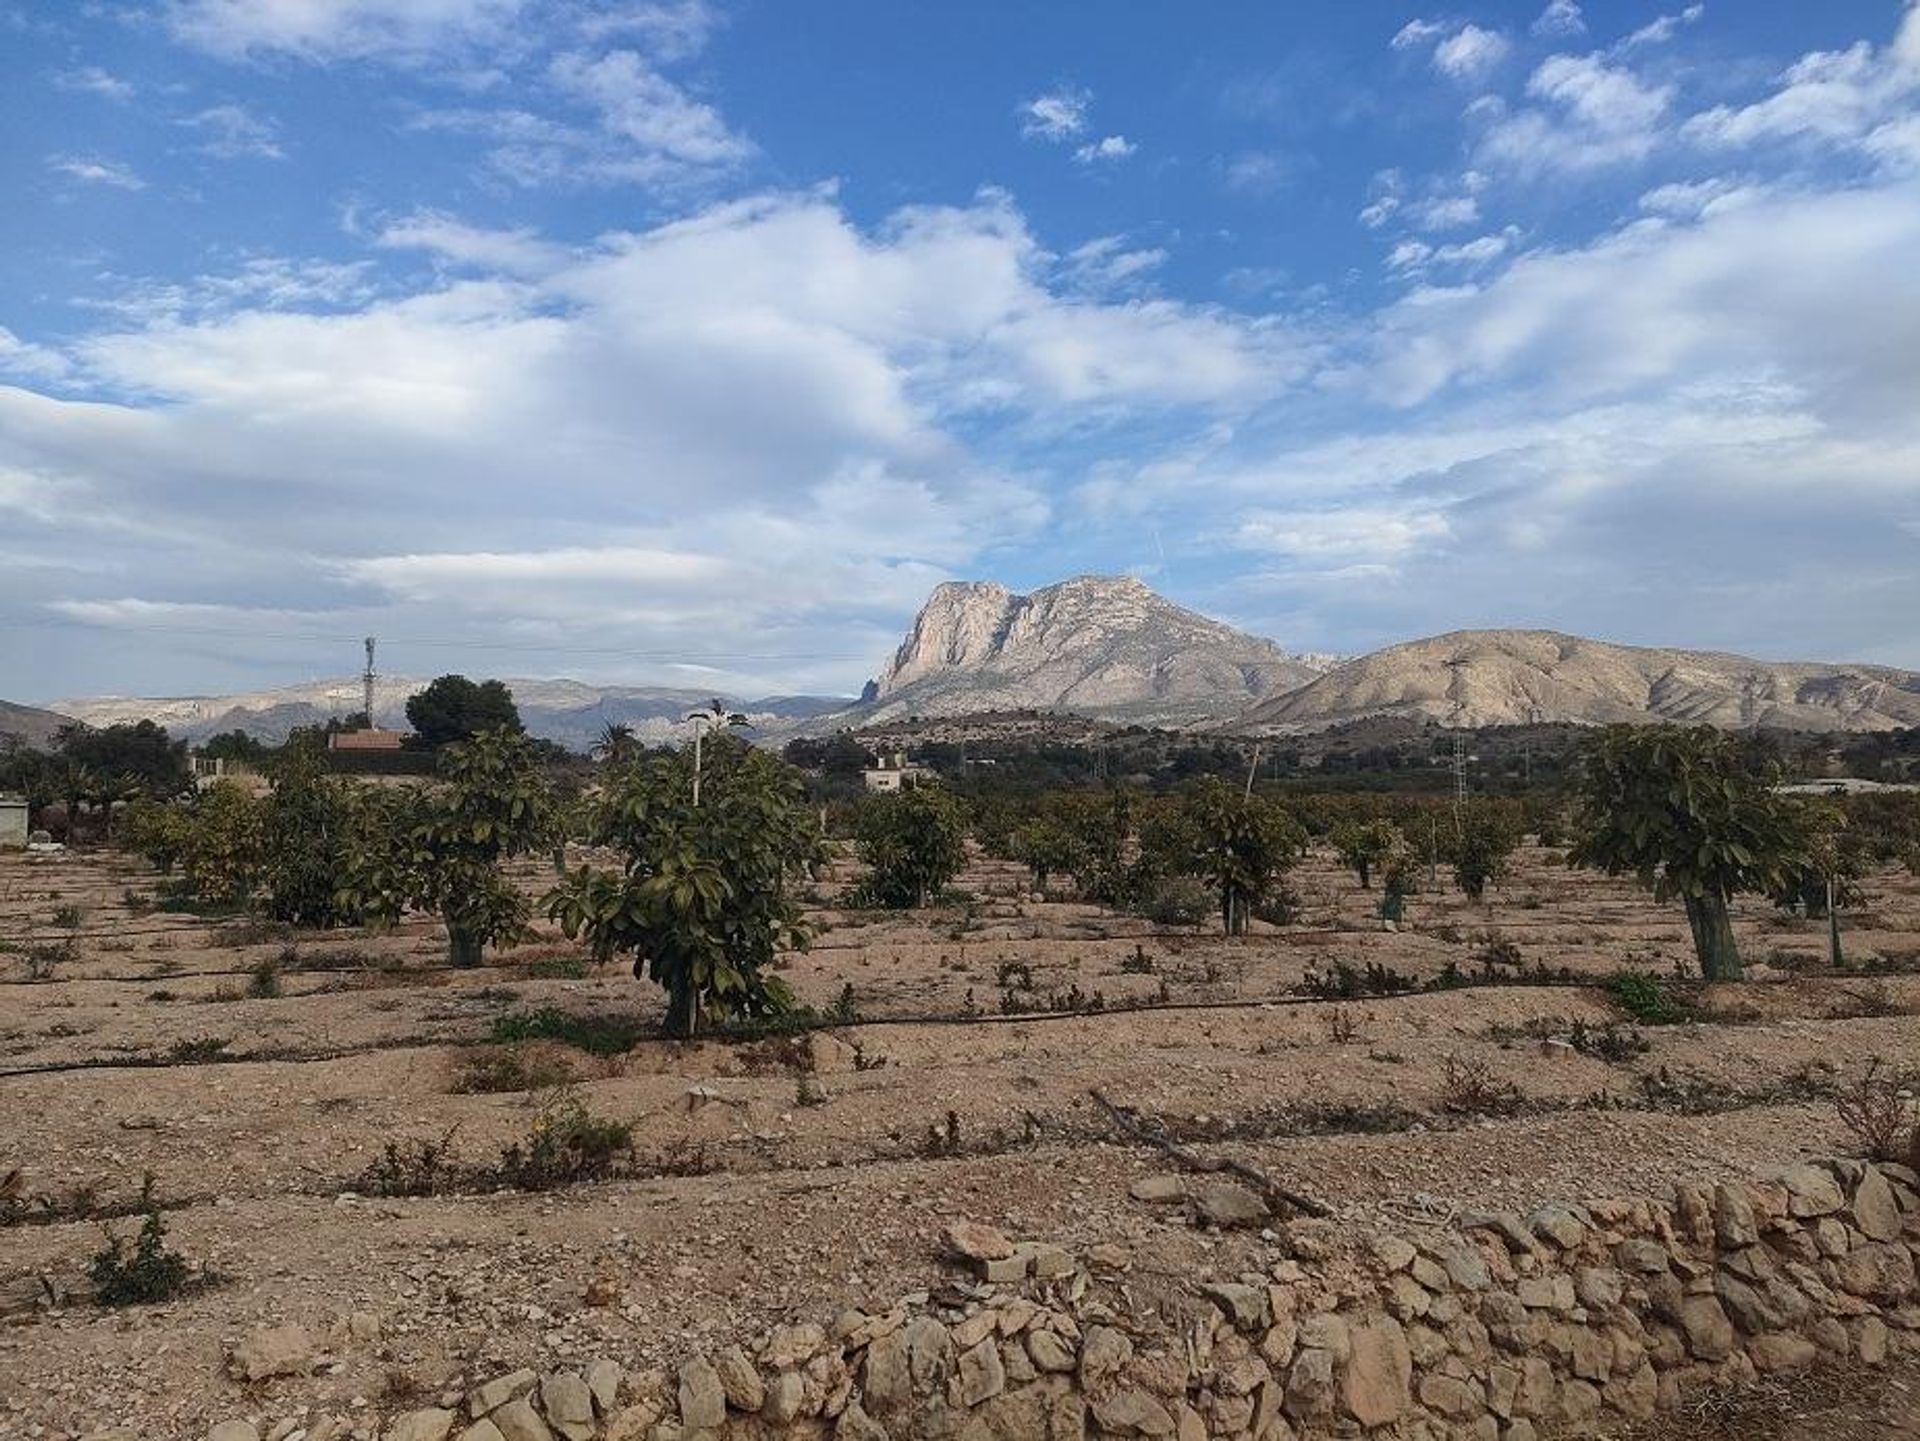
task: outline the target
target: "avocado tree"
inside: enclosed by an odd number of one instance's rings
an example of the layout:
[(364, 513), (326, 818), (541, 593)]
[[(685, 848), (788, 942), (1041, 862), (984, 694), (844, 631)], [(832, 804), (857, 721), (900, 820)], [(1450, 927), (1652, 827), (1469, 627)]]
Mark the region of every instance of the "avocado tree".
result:
[(523, 735), (503, 730), (491, 730), (443, 749), (438, 765), (443, 785), (430, 790), (397, 788), (376, 794), (363, 803), (338, 902), (343, 911), (394, 922), (407, 907), (437, 911), (447, 927), (450, 964), (460, 967), (479, 966), (485, 946), (512, 940), (523, 934), (530, 911), (529, 900), (500, 873), (501, 860), (551, 847), (556, 824), (554, 803), (538, 767), (534, 745)]
[(900, 909), (926, 905), (934, 894), (957, 874), (965, 863), (966, 812), (958, 800), (937, 785), (921, 784), (896, 793), (870, 797), (862, 803), (854, 821), (858, 856), (871, 868), (861, 890), (864, 898), (877, 906)]
[(1449, 830), (1442, 829), (1439, 842), (1443, 856), (1451, 865), (1456, 883), (1471, 902), (1482, 901), (1487, 886), (1503, 874), (1507, 861), (1522, 837), (1519, 825), (1510, 808), (1492, 800), (1475, 800), (1463, 806)]
[(1577, 785), (1578, 823), (1568, 863), (1636, 877), (1662, 901), (1678, 897), (1684, 905), (1701, 970), (1710, 981), (1739, 979), (1742, 967), (1728, 909), (1731, 898), (1742, 891), (1774, 892), (1804, 860), (1807, 840), (1790, 803), (1776, 792), (1774, 766), (1757, 762), (1743, 742), (1712, 727), (1609, 726), (1586, 746)]
[(1371, 889), (1371, 871), (1391, 855), (1399, 841), (1398, 831), (1386, 820), (1361, 821), (1351, 820), (1336, 824), (1329, 833), (1328, 839), (1342, 864), (1356, 873), (1362, 889)]
[(1306, 849), (1307, 833), (1283, 806), (1264, 797), (1244, 793), (1217, 779), (1208, 779), (1189, 795), (1183, 808), (1195, 843), (1194, 868), (1216, 894), (1227, 935), (1244, 935), (1251, 911), (1267, 897), (1278, 878), (1296, 863)]
[(567, 872), (544, 902), (567, 936), (585, 938), (599, 959), (631, 954), (635, 976), (648, 975), (668, 991), (668, 1031), (683, 1038), (697, 1034), (703, 1020), (766, 1017), (791, 1008), (791, 992), (771, 971), (781, 950), (804, 949), (809, 936), (802, 922), (796, 882), (826, 861), (825, 842), (801, 774), (765, 752), (721, 733), (705, 745), (702, 804), (692, 804), (692, 758), (687, 752), (639, 756), (611, 768), (601, 791), (588, 801), (588, 837), (625, 857), (619, 871), (583, 867)]
[(352, 813), (348, 783), (328, 773), (323, 749), (316, 734), (294, 736), (270, 767), (271, 790), (265, 801), (261, 837), (261, 857), (266, 909), (274, 919), (305, 927), (329, 927), (352, 918), (340, 905), (339, 876), (348, 868)]

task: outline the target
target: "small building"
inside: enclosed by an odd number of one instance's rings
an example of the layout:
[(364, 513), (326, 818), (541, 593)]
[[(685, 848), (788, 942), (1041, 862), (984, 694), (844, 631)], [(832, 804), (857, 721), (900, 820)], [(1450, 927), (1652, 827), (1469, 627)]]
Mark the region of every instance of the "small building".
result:
[(30, 833), (28, 801), (24, 797), (13, 795), (0, 795), (0, 848), (24, 848), (28, 843)]
[(404, 732), (388, 729), (367, 728), (355, 730), (335, 732), (329, 736), (329, 749), (337, 751), (398, 751), (402, 749), (405, 736)]
[(879, 793), (894, 793), (935, 778), (936, 774), (931, 768), (909, 762), (903, 751), (879, 754), (875, 765), (864, 769), (863, 774), (866, 791)]

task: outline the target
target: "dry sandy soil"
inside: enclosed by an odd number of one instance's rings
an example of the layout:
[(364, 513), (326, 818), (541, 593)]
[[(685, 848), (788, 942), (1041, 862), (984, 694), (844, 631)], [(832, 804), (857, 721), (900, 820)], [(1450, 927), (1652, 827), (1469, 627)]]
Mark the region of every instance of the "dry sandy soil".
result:
[[(636, 1123), (626, 1177), (538, 1193), (468, 1182), (457, 1194), (384, 1198), (364, 1178), (387, 1145), (436, 1141), (474, 1168), (527, 1134), (553, 1093), (457, 1090), (499, 1020), (543, 1008), (655, 1023), (660, 992), (550, 936), (463, 973), (444, 968), (436, 926), (293, 937), (149, 909), (155, 876), (121, 856), (0, 857), (0, 1176), (19, 1168), (17, 1223), (0, 1227), (0, 1436), (63, 1438), (128, 1424), (144, 1436), (201, 1436), (212, 1419), (297, 1417), (311, 1405), (372, 1413), (525, 1363), (544, 1369), (610, 1354), (630, 1366), (665, 1363), (745, 1330), (953, 1283), (934, 1246), (943, 1220), (986, 1219), (1023, 1238), (1129, 1248), (1128, 1301), (1138, 1309), (1190, 1276), (1269, 1264), (1285, 1241), (1269, 1232), (1213, 1233), (1128, 1198), (1128, 1184), (1167, 1163), (1114, 1131), (1091, 1092), (1151, 1114), (1198, 1149), (1254, 1165), (1356, 1224), (1428, 1225), (1465, 1209), (1653, 1192), (1674, 1177), (1712, 1178), (1850, 1148), (1829, 1098), (1872, 1059), (1920, 1057), (1920, 956), (1920, 881), (1888, 871), (1846, 925), (1849, 957), (1892, 974), (1827, 973), (1824, 927), (1743, 903), (1737, 925), (1755, 979), (1697, 997), (1704, 1020), (1644, 1030), (1645, 1051), (1609, 1059), (1570, 1046), (1621, 1015), (1597, 981), (1626, 966), (1670, 975), (1688, 956), (1681, 914), (1531, 850), (1483, 907), (1450, 893), (1420, 897), (1396, 934), (1370, 919), (1374, 897), (1318, 856), (1295, 874), (1300, 923), (1231, 941), (1028, 894), (1018, 872), (984, 861), (959, 880), (973, 904), (892, 917), (827, 909), (845, 875), (822, 886), (818, 944), (784, 972), (803, 1000), (825, 1011), (848, 995), (859, 1020), (809, 1037), (676, 1044), (650, 1036), (613, 1058), (540, 1042), (515, 1058), (572, 1074), (572, 1094), (598, 1115)], [(177, 1249), (218, 1273), (219, 1284), (166, 1305), (106, 1311), (84, 1299), (86, 1264), (151, 1172)], [(1424, 983), (1451, 964), (1473, 976), (1494, 939), (1573, 983), (1489, 986), (1333, 1001), (1300, 994), (1303, 973), (1377, 964)], [(283, 1320), (337, 1334), (331, 1365), (315, 1378), (242, 1388), (221, 1375), (222, 1343)], [(1003, 1015), (1004, 986), (1025, 1007), (1077, 990), (1098, 1014)], [(1848, 1436), (1910, 1436), (1876, 1421), (1863, 1391)], [(248, 994), (263, 960), (278, 969), (274, 996)], [(1464, 1071), (1496, 1088), (1462, 1111)], [(378, 1338), (345, 1336), (352, 1314), (377, 1321)]]

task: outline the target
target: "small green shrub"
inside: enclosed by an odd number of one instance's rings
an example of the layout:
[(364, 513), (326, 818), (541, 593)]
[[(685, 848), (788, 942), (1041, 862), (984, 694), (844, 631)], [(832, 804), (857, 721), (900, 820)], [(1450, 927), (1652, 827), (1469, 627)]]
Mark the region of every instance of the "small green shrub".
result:
[(197, 1273), (187, 1260), (165, 1244), (166, 1222), (153, 1198), (154, 1178), (150, 1173), (143, 1182), (141, 1200), (145, 1210), (141, 1227), (131, 1244), (108, 1229), (105, 1246), (91, 1259), (89, 1270), (96, 1300), (101, 1306), (116, 1307), (165, 1302), (207, 1283), (208, 1277)]
[(614, 1015), (582, 1016), (551, 1007), (544, 1007), (533, 1011), (513, 1013), (495, 1019), (488, 1038), (496, 1043), (507, 1044), (536, 1040), (553, 1040), (602, 1057), (624, 1055), (640, 1040), (652, 1033), (652, 1029), (635, 1017)]
[(1644, 1025), (1654, 1026), (1680, 1024), (1692, 1019), (1694, 1014), (1691, 1008), (1673, 996), (1660, 979), (1650, 973), (1637, 971), (1623, 971), (1609, 980), (1607, 988), (1616, 1004), (1633, 1019)]
[(563, 1057), (518, 1045), (483, 1047), (472, 1052), (462, 1060), (452, 1086), (453, 1092), (465, 1094), (488, 1094), (515, 1093), (553, 1088), (575, 1082), (579, 1077), (573, 1066)]
[(51, 923), (56, 927), (71, 930), (78, 929), (82, 921), (82, 914), (78, 905), (66, 904), (58, 907), (54, 910)]
[(458, 1129), (456, 1125), (434, 1140), (386, 1141), (380, 1156), (363, 1171), (353, 1188), (362, 1194), (386, 1197), (415, 1197), (436, 1195), (455, 1189), (462, 1173), (452, 1154), (453, 1141)]
[(543, 1107), (526, 1138), (502, 1149), (499, 1176), (505, 1184), (524, 1190), (548, 1190), (580, 1182), (601, 1179), (615, 1173), (621, 1161), (632, 1155), (632, 1125), (593, 1115), (575, 1094), (561, 1093)]
[(262, 957), (250, 967), (246, 994), (253, 999), (270, 999), (280, 997), (283, 993), (279, 967), (274, 958)]

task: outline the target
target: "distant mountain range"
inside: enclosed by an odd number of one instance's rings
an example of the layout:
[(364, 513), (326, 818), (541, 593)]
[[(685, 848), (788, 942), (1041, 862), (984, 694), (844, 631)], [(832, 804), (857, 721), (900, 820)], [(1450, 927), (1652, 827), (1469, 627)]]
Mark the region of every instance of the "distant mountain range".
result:
[(74, 717), (46, 710), (0, 701), (0, 751), (13, 743), (37, 749), (45, 749), (50, 745), (55, 732), (61, 727), (72, 723)]
[(1396, 645), (1353, 659), (1293, 691), (1261, 703), (1238, 720), (1246, 728), (1279, 731), (1309, 730), (1367, 716), (1426, 718), (1456, 728), (1541, 722), (1605, 723), (1647, 721), (1702, 723), (1733, 729), (1764, 727), (1795, 730), (1861, 731), (1920, 725), (1920, 674), (1878, 666), (1760, 661), (1723, 653), (1626, 646), (1543, 630), (1459, 631)]
[[(1740, 728), (1860, 731), (1920, 725), (1920, 674), (1881, 666), (1760, 661), (1721, 653), (1625, 646), (1540, 629), (1463, 631), (1400, 644), (1351, 659), (1291, 651), (1165, 600), (1137, 579), (1087, 576), (1021, 595), (988, 581), (937, 586), (890, 662), (859, 699), (809, 696), (722, 701), (747, 715), (763, 740), (994, 712), (1039, 711), (1166, 728), (1299, 733), (1371, 717), (1408, 718), (1453, 726), (1670, 720)], [(244, 695), (153, 700), (110, 697), (56, 702), (57, 710), (96, 726), (149, 716), (194, 741), (235, 728), (268, 740), (361, 708), (360, 681), (350, 677)], [(651, 743), (681, 734), (685, 714), (708, 701), (708, 692), (668, 688), (591, 686), (570, 680), (508, 680), (529, 731), (577, 749), (586, 749), (608, 724), (626, 724)], [(404, 700), (426, 682), (385, 676), (376, 683), (376, 721), (404, 728)], [(0, 707), (0, 732), (13, 714), (61, 719), (50, 712)]]
[[(248, 694), (157, 699), (98, 697), (57, 702), (61, 710), (96, 727), (149, 717), (195, 743), (235, 729), (274, 744), (284, 740), (291, 730), (360, 712), (364, 693), (359, 677), (342, 677)], [(531, 733), (579, 750), (586, 750), (609, 724), (628, 724), (643, 743), (658, 743), (674, 737), (689, 711), (707, 705), (712, 692), (660, 687), (599, 687), (569, 680), (507, 679), (524, 723)], [(847, 697), (721, 698), (760, 728), (781, 728), (848, 704)], [(376, 679), (374, 720), (382, 726), (406, 730), (405, 702), (429, 682), (422, 678), (383, 676)]]

